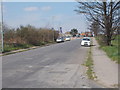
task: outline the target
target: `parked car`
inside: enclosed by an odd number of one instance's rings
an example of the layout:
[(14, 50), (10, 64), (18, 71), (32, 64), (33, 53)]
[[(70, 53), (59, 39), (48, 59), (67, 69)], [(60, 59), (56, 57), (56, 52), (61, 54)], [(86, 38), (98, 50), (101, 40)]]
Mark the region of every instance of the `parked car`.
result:
[(70, 36), (66, 36), (68, 37), (65, 37), (65, 41), (70, 41), (71, 40)]
[(56, 39), (56, 42), (64, 42), (64, 38), (62, 37), (60, 37)]
[(88, 37), (84, 37), (81, 42), (81, 46), (90, 46), (91, 44), (91, 39)]

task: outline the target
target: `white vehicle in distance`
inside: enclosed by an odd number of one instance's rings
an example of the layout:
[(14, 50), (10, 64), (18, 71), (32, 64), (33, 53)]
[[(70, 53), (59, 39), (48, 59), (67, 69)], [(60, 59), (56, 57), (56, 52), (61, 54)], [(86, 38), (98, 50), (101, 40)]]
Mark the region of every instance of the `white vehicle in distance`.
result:
[(81, 46), (91, 46), (91, 39), (88, 37), (84, 37), (81, 42)]
[(62, 37), (60, 37), (56, 39), (56, 42), (60, 43), (58, 42), (64, 42), (64, 38)]
[(90, 37), (82, 37), (85, 38), (92, 39)]
[(90, 39), (90, 37), (84, 37), (82, 38), (86, 38)]
[(71, 39), (71, 37), (70, 36), (66, 36), (65, 39), (65, 41), (70, 41)]

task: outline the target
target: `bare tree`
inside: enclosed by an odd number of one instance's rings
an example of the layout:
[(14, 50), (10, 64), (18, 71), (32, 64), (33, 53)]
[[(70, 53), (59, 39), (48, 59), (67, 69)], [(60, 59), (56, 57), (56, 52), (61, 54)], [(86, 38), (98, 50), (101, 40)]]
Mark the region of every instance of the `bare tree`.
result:
[(92, 23), (91, 23), (89, 28), (91, 32), (94, 32), (94, 35), (97, 36), (98, 36), (98, 35), (100, 31), (100, 27), (98, 23), (99, 22), (97, 22), (93, 20)]
[(105, 37), (106, 46), (107, 45), (111, 45), (111, 43), (112, 37), (114, 32), (120, 24), (120, 14), (119, 16), (120, 12), (119, 14), (120, 10), (120, 1), (116, 2), (112, 2), (111, 0), (111, 2), (106, 0), (106, 2), (78, 2), (79, 4), (78, 9), (74, 11), (77, 11), (78, 13), (82, 13), (87, 15), (87, 18), (90, 18), (99, 23), (99, 24), (102, 28), (102, 32), (104, 33)]

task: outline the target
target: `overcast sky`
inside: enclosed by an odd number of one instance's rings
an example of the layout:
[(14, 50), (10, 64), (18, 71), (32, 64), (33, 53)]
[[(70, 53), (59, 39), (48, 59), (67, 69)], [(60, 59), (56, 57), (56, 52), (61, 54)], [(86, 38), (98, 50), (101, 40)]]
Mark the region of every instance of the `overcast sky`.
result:
[(79, 32), (88, 30), (87, 29), (87, 26), (88, 24), (86, 20), (84, 15), (77, 14), (74, 10), (75, 10), (78, 4), (77, 2), (5, 2), (3, 3), (4, 13), (4, 22), (9, 26), (15, 28), (21, 25), (28, 25), (28, 24), (32, 25), (36, 27), (45, 27), (49, 28), (54, 27), (55, 29), (59, 29), (57, 28), (61, 27), (63, 28), (63, 32), (69, 31), (73, 28), (75, 28), (79, 30)]

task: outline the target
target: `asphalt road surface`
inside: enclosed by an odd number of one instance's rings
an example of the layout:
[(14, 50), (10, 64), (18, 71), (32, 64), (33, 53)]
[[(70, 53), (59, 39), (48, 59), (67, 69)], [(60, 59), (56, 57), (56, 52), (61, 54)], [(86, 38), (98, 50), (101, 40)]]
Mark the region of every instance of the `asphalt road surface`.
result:
[(89, 47), (84, 47), (80, 46), (80, 39), (76, 39), (78, 40), (67, 41), (69, 42), (60, 43), (36, 49), (18, 53), (5, 56), (2, 57), (2, 81), (2, 87), (5, 88), (101, 88), (101, 86), (94, 82), (88, 79), (87, 78), (86, 73), (85, 75), (86, 70), (85, 66), (82, 65), (85, 61), (86, 60), (87, 52), (89, 49)]

